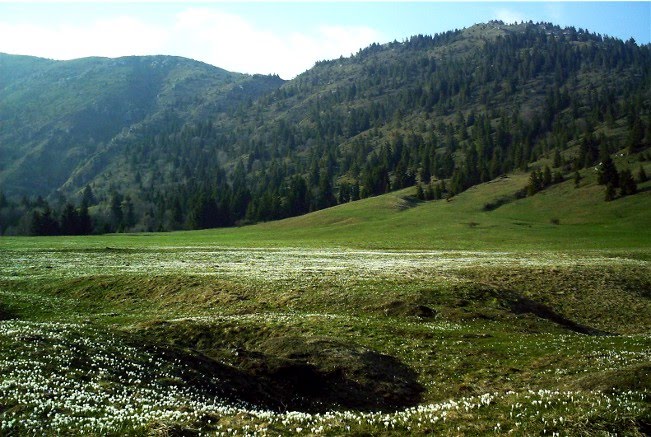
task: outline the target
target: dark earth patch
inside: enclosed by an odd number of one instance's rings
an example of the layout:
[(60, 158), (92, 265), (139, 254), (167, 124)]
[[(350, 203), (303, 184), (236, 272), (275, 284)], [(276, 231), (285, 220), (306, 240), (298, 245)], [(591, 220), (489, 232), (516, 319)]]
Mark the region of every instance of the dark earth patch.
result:
[(412, 316), (424, 319), (431, 319), (436, 317), (437, 313), (436, 311), (427, 305), (399, 300), (394, 300), (380, 307), (379, 310), (388, 316)]
[(259, 406), (281, 410), (293, 410), (311, 412), (322, 412), (337, 409), (354, 409), (367, 411), (396, 409), (417, 405), (421, 400), (424, 388), (417, 380), (418, 374), (394, 357), (363, 347), (325, 337), (311, 338), (293, 334), (283, 334), (271, 337), (259, 336), (255, 342), (250, 339), (233, 348), (220, 341), (220, 327), (208, 325), (201, 326), (202, 334), (194, 332), (198, 325), (188, 329), (187, 324), (197, 324), (186, 320), (173, 323), (163, 322), (149, 325), (140, 332), (146, 342), (153, 344), (165, 344), (186, 358), (179, 358), (202, 377), (209, 375), (222, 381), (220, 390), (229, 396)]

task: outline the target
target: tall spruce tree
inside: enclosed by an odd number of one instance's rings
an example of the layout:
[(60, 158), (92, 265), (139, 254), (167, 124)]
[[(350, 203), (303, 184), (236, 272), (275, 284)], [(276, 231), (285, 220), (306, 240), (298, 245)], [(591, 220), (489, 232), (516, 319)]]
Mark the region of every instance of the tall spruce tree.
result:
[(624, 169), (619, 173), (620, 193), (621, 197), (634, 194), (637, 192), (637, 185), (634, 179), (630, 170), (628, 169)]
[(610, 183), (609, 182), (606, 186), (605, 195), (605, 199), (606, 201), (610, 201), (614, 200), (616, 194), (616, 190), (614, 186)]
[(611, 184), (615, 188), (619, 188), (619, 175), (610, 155), (607, 155), (602, 161), (599, 167), (598, 183), (602, 185), (606, 185)]

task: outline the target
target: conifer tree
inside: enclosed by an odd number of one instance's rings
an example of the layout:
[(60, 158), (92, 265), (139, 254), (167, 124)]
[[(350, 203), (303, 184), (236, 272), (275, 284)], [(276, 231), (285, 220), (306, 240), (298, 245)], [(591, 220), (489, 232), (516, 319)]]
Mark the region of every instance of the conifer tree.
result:
[(79, 217), (77, 211), (72, 204), (66, 203), (61, 216), (60, 227), (61, 234), (66, 235), (75, 235), (79, 234)]
[(623, 169), (619, 175), (620, 189), (620, 195), (625, 196), (635, 194), (637, 191), (637, 185), (632, 175), (631, 171), (627, 169)]
[(578, 188), (580, 184), (580, 182), (582, 178), (578, 170), (575, 172), (573, 180), (574, 180), (574, 184), (575, 188)]
[(416, 198), (421, 200), (425, 200), (425, 193), (421, 184), (417, 184), (416, 193)]
[(351, 187), (351, 201), (355, 201), (360, 200), (360, 187), (358, 182), (356, 181)]
[(91, 185), (86, 185), (82, 194), (82, 203), (86, 202), (85, 203), (87, 207), (89, 207), (94, 205), (98, 202), (97, 201), (93, 192), (90, 186)]
[(47, 236), (58, 235), (59, 231), (59, 224), (53, 216), (53, 212), (46, 202), (42, 214), (38, 209), (33, 212), (30, 230), (31, 235), (42, 235)]
[(552, 175), (549, 166), (545, 165), (542, 178), (542, 185), (543, 187), (547, 187), (551, 185), (552, 181)]
[(561, 166), (562, 165), (562, 161), (559, 149), (557, 148), (555, 148), (553, 159), (553, 164), (551, 165), (555, 168), (557, 168)]
[(614, 186), (610, 183), (606, 184), (605, 199), (607, 201), (612, 201), (615, 197), (616, 192)]
[(636, 153), (639, 149), (641, 147), (645, 132), (644, 131), (644, 125), (642, 121), (639, 116), (636, 116), (633, 125), (630, 130), (627, 139), (627, 145), (629, 153)]
[(123, 211), (121, 207), (122, 200), (122, 196), (116, 192), (112, 192), (110, 200), (111, 224), (114, 231), (123, 227)]
[(433, 197), (433, 199), (441, 199), (443, 196), (444, 183), (441, 184), (437, 183), (434, 188)]
[(345, 182), (342, 182), (339, 187), (338, 198), (337, 203), (341, 204), (348, 203), (350, 200), (350, 194), (351, 190), (349, 184)]
[(614, 188), (619, 188), (619, 175), (613, 161), (608, 154), (603, 160), (599, 167), (598, 184), (603, 185), (612, 184)]
[(92, 233), (93, 229), (92, 221), (89, 213), (87, 205), (83, 202), (79, 209), (78, 216), (78, 233), (81, 235), (87, 235)]
[(527, 192), (528, 196), (533, 196), (543, 188), (543, 183), (542, 174), (538, 171), (534, 169), (530, 175), (529, 182), (527, 186)]

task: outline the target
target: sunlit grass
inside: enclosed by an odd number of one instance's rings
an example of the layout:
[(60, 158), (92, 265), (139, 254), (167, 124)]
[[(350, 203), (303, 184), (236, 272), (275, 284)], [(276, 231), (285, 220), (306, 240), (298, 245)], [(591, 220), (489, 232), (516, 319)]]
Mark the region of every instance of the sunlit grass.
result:
[[(0, 251), (0, 314), (9, 319), (0, 323), (1, 372), (0, 385), (1, 424), (3, 432), (38, 434), (189, 432), (268, 435), (292, 433), (323, 434), (457, 434), (502, 433), (558, 435), (612, 432), (635, 434), (649, 418), (650, 306), (645, 290), (650, 279), (648, 262), (636, 256), (599, 252), (414, 250), (410, 251), (307, 248), (160, 247), (112, 249), (74, 246), (66, 249), (24, 245)], [(272, 410), (220, 394), (220, 381), (202, 375), (173, 348), (190, 348), (225, 365), (238, 365), (237, 349), (267, 354), (269, 341), (284, 336), (309, 339), (335, 339), (395, 357), (415, 371), (425, 391), (420, 406), (392, 411), (360, 411), (338, 408), (325, 413)], [(597, 336), (574, 333), (533, 314), (514, 314), (507, 306), (515, 293), (544, 303), (562, 315), (592, 327), (630, 335)], [(610, 302), (604, 314), (594, 309), (605, 301)], [(425, 305), (432, 314), (418, 312)]]
[[(643, 435), (650, 425), (651, 283), (648, 218), (650, 193), (608, 203), (601, 201), (600, 189), (587, 174), (584, 190), (575, 191), (571, 182), (489, 212), (482, 210), (483, 203), (521, 188), (527, 177), (524, 173), (480, 186), (447, 201), (405, 204), (407, 190), (283, 221), (233, 229), (161, 234), (50, 238), (2, 238), (0, 256), (0, 434), (132, 434), (285, 435), (289, 434), (456, 435), (501, 434), (524, 435)], [(300, 407), (300, 401), (287, 408), (243, 401), (230, 390), (234, 382), (205, 364), (241, 371), (249, 356), (278, 358), (284, 352), (277, 348), (290, 343), (300, 357), (301, 346), (319, 343), (341, 345), (340, 351), (368, 351), (394, 358), (414, 371), (423, 391), (418, 405), (389, 409), (357, 409), (333, 405), (322, 412)], [(345, 375), (349, 368), (335, 357), (326, 363)], [(555, 197), (571, 199), (566, 208), (559, 209)]]

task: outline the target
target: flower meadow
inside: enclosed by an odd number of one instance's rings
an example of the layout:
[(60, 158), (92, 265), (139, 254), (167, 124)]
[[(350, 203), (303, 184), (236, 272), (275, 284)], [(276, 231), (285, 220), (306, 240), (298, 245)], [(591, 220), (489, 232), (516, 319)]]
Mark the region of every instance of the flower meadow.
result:
[[(126, 434), (269, 435), (423, 434), (464, 435), (490, 434), (521, 435), (643, 435), (650, 422), (651, 333), (639, 328), (635, 333), (590, 335), (569, 331), (538, 314), (513, 313), (492, 289), (472, 288), (472, 278), (483, 275), (495, 278), (505, 270), (537, 272), (541, 275), (608, 271), (605, 285), (616, 272), (636, 281), (622, 307), (633, 303), (643, 309), (648, 305), (640, 286), (648, 276), (648, 262), (639, 259), (605, 256), (596, 252), (581, 254), (449, 251), (365, 251), (342, 249), (250, 249), (179, 247), (131, 250), (48, 250), (40, 248), (0, 251), (0, 435), (122, 435)], [(262, 351), (265, 343), (281, 335), (314, 338), (337, 338), (396, 358), (415, 371), (425, 391), (419, 404), (385, 411), (339, 408), (318, 412), (266, 407), (237, 399), (227, 388), (229, 382), (205, 371), (180, 352), (186, 348), (227, 365), (237, 365), (236, 350)], [(84, 293), (125, 284), (110, 279), (129, 278), (129, 300), (122, 293), (119, 301), (96, 299)], [(159, 293), (146, 287), (164, 287), (166, 281), (176, 281), (181, 307), (160, 307)], [(584, 297), (562, 290), (543, 302), (550, 307), (562, 309)], [(611, 327), (639, 317), (612, 308)], [(191, 335), (212, 334), (212, 343), (178, 343)], [(210, 297), (212, 280), (227, 289), (212, 290), (226, 296), (216, 304)], [(69, 294), (76, 281), (83, 285), (83, 294)], [(186, 295), (182, 284), (200, 284), (202, 296), (190, 285)], [(412, 310), (422, 308), (425, 301), (433, 310), (423, 314)], [(161, 338), (140, 335), (162, 329)], [(580, 308), (562, 314), (578, 315)], [(594, 322), (588, 314), (580, 322)], [(532, 289), (527, 296), (538, 297)]]
[[(126, 431), (144, 432), (179, 425), (201, 432), (223, 434), (273, 435), (278, 433), (337, 434), (370, 430), (395, 433), (451, 431), (468, 432), (515, 432), (539, 431), (542, 425), (542, 434), (562, 434), (567, 427), (581, 428), (576, 418), (577, 409), (583, 413), (581, 420), (590, 420), (591, 416), (616, 422), (642, 414), (648, 406), (651, 393), (630, 391), (610, 394), (587, 391), (529, 390), (521, 392), (486, 393), (478, 396), (462, 397), (392, 412), (335, 411), (319, 414), (292, 411), (280, 412), (257, 409), (253, 406), (229, 401), (210, 393), (219, 388), (220, 381), (204, 381), (201, 388), (188, 383), (190, 371), (181, 363), (122, 344), (118, 338), (83, 325), (71, 324), (7, 321), (0, 323), (0, 338), (3, 345), (12, 347), (12, 356), (1, 359), (2, 379), (0, 393), (4, 408), (1, 426), (2, 432), (37, 435), (77, 433), (82, 434), (105, 434)], [(495, 420), (493, 430), (486, 428)]]
[(617, 265), (634, 266), (646, 266), (647, 262), (635, 259), (606, 257), (589, 253), (578, 258), (575, 254), (543, 253), (519, 253), (476, 251), (377, 251), (342, 249), (300, 249), (284, 248), (280, 249), (232, 248), (211, 249), (183, 248), (176, 247), (147, 250), (112, 249), (83, 251), (39, 250), (18, 253), (9, 251), (0, 255), (1, 259), (6, 262), (1, 274), (4, 279), (11, 279), (47, 277), (76, 277), (86, 275), (102, 275), (154, 273), (178, 273), (264, 281), (292, 281), (309, 282), (321, 278), (343, 281), (350, 280), (388, 279), (417, 277), (423, 274), (438, 274), (446, 277), (446, 272), (481, 267), (493, 268), (599, 266)]

